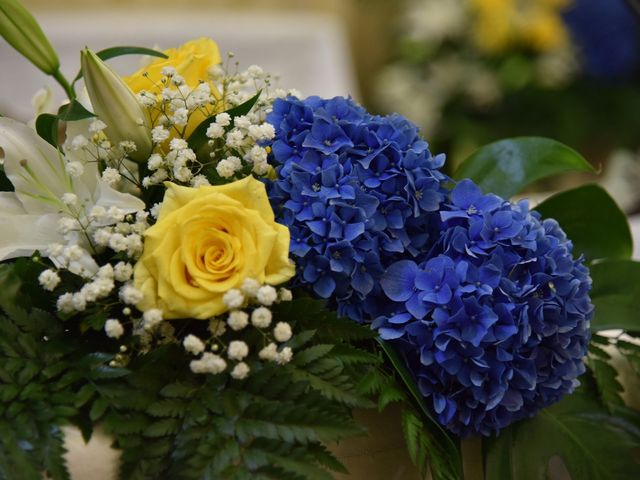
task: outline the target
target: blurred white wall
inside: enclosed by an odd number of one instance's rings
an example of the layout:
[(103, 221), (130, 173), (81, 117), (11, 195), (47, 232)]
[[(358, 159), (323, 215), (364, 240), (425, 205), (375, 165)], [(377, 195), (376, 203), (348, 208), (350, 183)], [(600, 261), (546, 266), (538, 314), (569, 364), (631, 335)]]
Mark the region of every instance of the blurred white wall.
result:
[[(217, 41), (224, 59), (225, 52), (233, 51), (242, 68), (257, 64), (280, 77), (279, 87), (299, 89), (304, 95), (318, 95), (322, 96), (349, 95), (359, 97), (345, 29), (338, 16), (315, 11), (225, 10), (213, 10), (205, 8), (172, 10), (168, 9), (138, 9), (112, 8), (108, 10), (78, 8), (59, 10), (36, 10), (35, 16), (59, 53), (63, 72), (71, 79), (79, 69), (79, 50), (86, 45), (95, 50), (118, 45), (170, 48), (196, 37), (208, 36)], [(34, 93), (45, 84), (49, 84), (61, 101), (63, 94), (53, 81), (37, 70), (0, 38), (0, 113), (27, 121), (32, 115), (31, 99)], [(123, 75), (139, 68), (140, 57), (130, 56), (110, 61)]]

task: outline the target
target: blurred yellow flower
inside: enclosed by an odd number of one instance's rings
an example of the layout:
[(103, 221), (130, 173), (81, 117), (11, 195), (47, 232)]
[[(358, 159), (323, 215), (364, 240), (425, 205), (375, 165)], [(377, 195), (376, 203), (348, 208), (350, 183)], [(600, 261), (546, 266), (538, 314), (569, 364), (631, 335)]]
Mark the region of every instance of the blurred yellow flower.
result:
[(559, 15), (540, 9), (531, 13), (522, 27), (522, 38), (526, 44), (538, 51), (545, 52), (554, 50), (565, 45), (568, 39), (565, 27)]
[(145, 232), (144, 251), (134, 270), (134, 285), (144, 293), (144, 300), (137, 306), (144, 311), (153, 308), (162, 309), (165, 318), (186, 318), (207, 319), (227, 311), (222, 296), (230, 289), (240, 287), (245, 279), (250, 278), (273, 285), (283, 283), (294, 275), (294, 267), (288, 256), (290, 239), (288, 228), (275, 222), (273, 213), (263, 183), (250, 176), (241, 180), (220, 186), (184, 187), (168, 183), (157, 223)]
[(499, 54), (513, 48), (524, 47), (540, 52), (547, 52), (566, 46), (568, 39), (568, 35), (561, 17), (562, 12), (573, 0), (468, 0), (470, 10), (474, 19), (471, 33), (474, 42), (478, 49), (488, 54)]
[[(164, 51), (168, 58), (158, 58), (128, 77), (124, 77), (124, 81), (135, 94), (143, 90), (159, 96), (166, 85), (162, 83), (163, 71), (167, 67), (174, 67), (177, 74), (184, 78), (185, 85), (193, 89), (203, 82), (208, 82), (213, 96), (219, 100), (221, 96), (215, 84), (210, 81), (210, 70), (221, 63), (221, 59), (218, 45), (211, 39), (205, 37), (189, 41), (177, 48), (172, 48)], [(189, 135), (197, 125), (205, 119), (206, 115), (200, 111), (196, 111), (190, 117), (185, 132), (185, 136)], [(222, 110), (222, 104), (218, 109)]]

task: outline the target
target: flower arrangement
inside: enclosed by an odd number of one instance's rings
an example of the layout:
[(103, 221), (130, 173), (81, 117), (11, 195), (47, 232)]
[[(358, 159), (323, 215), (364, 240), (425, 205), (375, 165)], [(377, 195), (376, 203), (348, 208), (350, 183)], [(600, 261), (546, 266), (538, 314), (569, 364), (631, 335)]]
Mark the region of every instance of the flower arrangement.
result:
[(639, 20), (629, 2), (622, 0), (603, 2), (596, 0), (464, 0), (453, 2), (445, 0), (409, 0), (404, 3), (395, 28), (398, 40), (393, 47), (393, 57), (380, 73), (370, 102), (382, 111), (394, 111), (399, 108), (426, 131), (431, 132), (430, 139), (441, 148), (448, 148), (454, 161), (461, 161), (474, 148), (505, 136), (536, 135), (550, 136), (602, 156), (603, 161), (615, 149), (635, 150), (638, 145), (629, 121), (640, 106), (632, 85), (637, 79), (640, 56)]
[[(274, 88), (272, 76), (256, 66), (233, 72), (212, 40), (200, 39), (163, 52), (134, 46), (81, 52), (81, 71), (72, 83), (60, 75), (58, 58), (34, 20), (16, 0), (0, 2), (0, 33), (29, 60), (59, 81), (69, 99), (57, 112), (38, 115), (34, 128), (0, 117), (1, 194), (0, 285), (0, 477), (9, 479), (68, 478), (61, 425), (75, 425), (87, 440), (99, 424), (113, 437), (113, 447), (121, 451), (120, 478), (140, 479), (332, 478), (329, 472), (347, 472), (328, 444), (365, 432), (352, 415), (354, 409), (402, 405), (401, 424), (409, 452), (420, 472), (436, 479), (464, 478), (462, 447), (471, 435), (483, 438), (485, 478), (538, 478), (555, 455), (580, 478), (631, 478), (640, 468), (630, 453), (639, 445), (638, 413), (624, 403), (609, 352), (616, 350), (636, 367), (640, 361), (634, 303), (640, 279), (640, 265), (630, 260), (631, 238), (625, 217), (603, 189), (590, 185), (556, 195), (531, 210), (528, 203), (507, 200), (534, 180), (565, 171), (593, 169), (578, 153), (554, 141), (535, 137), (506, 140), (484, 147), (466, 160), (453, 179), (442, 172), (445, 156), (432, 154), (415, 126), (400, 115), (373, 116), (349, 98), (320, 99)], [(126, 78), (106, 65), (110, 57), (131, 53), (152, 56), (151, 64)], [(613, 338), (600, 332), (618, 328)]]

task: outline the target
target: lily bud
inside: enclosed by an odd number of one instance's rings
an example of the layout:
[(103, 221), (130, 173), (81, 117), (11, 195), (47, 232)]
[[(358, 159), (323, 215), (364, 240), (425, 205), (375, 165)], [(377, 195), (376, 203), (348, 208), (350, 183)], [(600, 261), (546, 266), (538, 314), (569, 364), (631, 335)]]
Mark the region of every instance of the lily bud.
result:
[(51, 76), (58, 71), (60, 65), (58, 57), (52, 46), (33, 16), (29, 13), (18, 0), (0, 0), (0, 35), (21, 54), (30, 61), (38, 68)]
[(137, 149), (128, 155), (134, 160), (141, 162), (146, 161), (151, 153), (152, 147), (151, 133), (146, 114), (134, 94), (117, 73), (108, 66), (93, 52), (86, 48), (81, 52), (81, 67), (85, 85), (95, 113), (107, 126), (105, 131), (110, 140), (116, 144), (122, 141), (131, 141), (135, 143)]

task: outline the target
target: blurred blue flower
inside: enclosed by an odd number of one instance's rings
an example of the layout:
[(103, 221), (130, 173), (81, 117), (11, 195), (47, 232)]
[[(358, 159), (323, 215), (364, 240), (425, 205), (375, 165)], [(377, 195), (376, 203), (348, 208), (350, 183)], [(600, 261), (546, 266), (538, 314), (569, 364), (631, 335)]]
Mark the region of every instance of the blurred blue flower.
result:
[(640, 55), (640, 21), (624, 0), (575, 0), (571, 6), (564, 14), (564, 19), (575, 42), (581, 51), (586, 71), (591, 75), (604, 78), (627, 76), (637, 71)]
[(359, 321), (370, 319), (381, 313), (375, 299), (381, 297), (380, 279), (386, 267), (400, 259), (414, 257), (425, 252), (437, 237), (438, 211), (444, 198), (443, 181), (447, 179), (438, 169), (444, 164), (444, 156), (432, 156), (425, 141), (419, 137), (417, 128), (403, 117), (396, 115), (386, 117), (372, 116), (350, 99), (339, 97), (328, 99), (313, 97), (303, 100), (291, 97), (275, 101), (267, 120), (275, 127), (276, 136), (271, 146), (278, 179), (268, 184), (269, 194), (277, 219), (291, 229), (291, 251), (298, 269), (297, 281), (331, 303), (342, 314)]
[(572, 245), (556, 221), (549, 219), (541, 221), (537, 212), (529, 212), (527, 202), (512, 204), (494, 195), (485, 195), (468, 179), (456, 185), (442, 205), (440, 235), (431, 248), (414, 259), (403, 259), (389, 266), (381, 279), (381, 287), (389, 300), (372, 326), (400, 352), (414, 376), (421, 393), (428, 398), (438, 421), (454, 433), (488, 435), (557, 401), (576, 387), (578, 377), (585, 369), (583, 362), (590, 337), (589, 324), (593, 309), (588, 295), (592, 282), (582, 260), (572, 258)]

